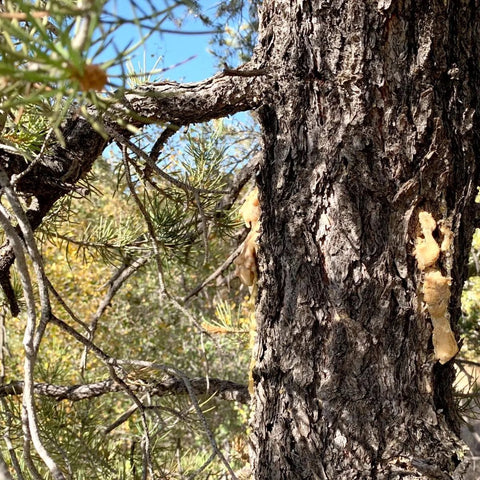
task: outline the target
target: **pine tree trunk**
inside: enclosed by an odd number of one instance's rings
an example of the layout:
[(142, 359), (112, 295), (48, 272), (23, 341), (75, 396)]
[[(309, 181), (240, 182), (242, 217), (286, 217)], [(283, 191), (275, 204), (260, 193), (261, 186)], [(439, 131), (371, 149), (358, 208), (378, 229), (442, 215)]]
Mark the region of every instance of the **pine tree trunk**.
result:
[(453, 372), (452, 361), (442, 365), (433, 358), (431, 320), (422, 300), (423, 275), (414, 256), (415, 240), (420, 234), (418, 212), (429, 211), (439, 225), (450, 225), (455, 237), (450, 251), (439, 256), (438, 269), (452, 280), (449, 310), (454, 330), (460, 313), (460, 298), (473, 231), (478, 175), (479, 140), (478, 136), (479, 60), (479, 14), (477, 2), (455, 1), (264, 0), (258, 61), (272, 73), (265, 90), (268, 98), (258, 115), (264, 132), (265, 154), (258, 178), (262, 210), (257, 311), (258, 333), (254, 373), (253, 467), (256, 480), (329, 479), (461, 478), (462, 451), (451, 387)]

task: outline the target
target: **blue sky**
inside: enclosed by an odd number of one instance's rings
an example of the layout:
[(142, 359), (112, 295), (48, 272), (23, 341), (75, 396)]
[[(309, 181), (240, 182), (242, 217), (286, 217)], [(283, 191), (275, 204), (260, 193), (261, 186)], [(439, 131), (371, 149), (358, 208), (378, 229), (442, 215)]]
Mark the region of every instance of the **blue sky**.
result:
[[(200, 34), (196, 35), (184, 34), (162, 33), (158, 32), (152, 35), (146, 42), (144, 47), (140, 47), (130, 58), (136, 71), (141, 70), (145, 61), (148, 69), (152, 69), (160, 56), (164, 59), (156, 67), (169, 69), (161, 74), (161, 78), (187, 82), (199, 81), (212, 75), (217, 71), (215, 57), (208, 53), (210, 34)], [(162, 28), (181, 31), (204, 31), (208, 30), (199, 19), (191, 15), (186, 14), (186, 8), (175, 10), (180, 15), (185, 15), (180, 28), (170, 21), (166, 21), (162, 24)], [(114, 36), (115, 46), (120, 50), (124, 49), (130, 42), (138, 42), (140, 34), (137, 28), (131, 25), (125, 25)], [(111, 0), (108, 5), (111, 10), (115, 10), (124, 17), (133, 18), (133, 14), (128, 0)], [(201, 2), (203, 10), (207, 13), (213, 14), (216, 8), (217, 1), (207, 0)], [(113, 49), (109, 49), (102, 54), (101, 61), (115, 55)], [(137, 4), (146, 4), (146, 0), (137, 0)], [(158, 2), (158, 8), (163, 8), (163, 2)]]

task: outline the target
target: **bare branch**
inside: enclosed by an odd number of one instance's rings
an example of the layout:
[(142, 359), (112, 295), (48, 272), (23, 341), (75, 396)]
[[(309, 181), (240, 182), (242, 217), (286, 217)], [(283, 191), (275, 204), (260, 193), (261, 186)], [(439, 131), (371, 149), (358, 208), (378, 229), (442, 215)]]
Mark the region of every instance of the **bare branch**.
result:
[(240, 253), (244, 245), (241, 243), (222, 264), (210, 275), (201, 283), (190, 292), (183, 300), (184, 304), (185, 303), (200, 292), (203, 288), (218, 277), (225, 270), (232, 264), (235, 259)]
[(29, 255), (33, 263), (35, 271), (41, 306), (41, 315), (39, 325), (35, 327), (34, 332), (35, 336), (32, 340), (32, 345), (36, 354), (47, 323), (50, 316), (51, 309), (48, 291), (48, 283), (44, 269), (43, 260), (37, 246), (30, 223), (16, 194), (12, 188), (5, 170), (0, 165), (0, 184), (9, 202), (18, 225), (21, 231)]
[[(249, 403), (249, 396), (247, 388), (243, 385), (232, 382), (216, 379), (201, 379), (191, 379), (191, 385), (194, 393), (200, 395), (205, 393), (209, 393), (217, 392), (220, 398), (237, 401), (241, 403)], [(90, 349), (99, 358), (108, 365), (112, 365), (120, 367), (120, 365), (128, 365), (144, 367), (149, 366), (168, 374), (170, 377), (177, 378), (177, 374), (170, 367), (151, 362), (129, 361), (118, 362), (107, 354), (92, 342), (63, 321), (52, 315), (51, 322), (61, 328)], [(181, 386), (181, 382), (175, 382), (170, 378), (159, 382), (154, 379), (152, 383), (153, 386), (152, 395), (162, 396), (170, 393), (178, 395), (186, 393), (185, 385)], [(0, 398), (2, 389), (0, 385)]]
[[(232, 114), (257, 108), (261, 102), (261, 97), (258, 93), (263, 90), (265, 73), (249, 77), (237, 76), (231, 76), (220, 73), (202, 82), (181, 84), (176, 82), (168, 81), (156, 82), (142, 85), (135, 90), (127, 92), (124, 96), (125, 106), (137, 114), (139, 118), (131, 119), (132, 123), (159, 122), (167, 122), (179, 126), (208, 121), (217, 118), (225, 117)], [(118, 109), (116, 104), (112, 110)]]
[(122, 145), (123, 158), (127, 183), (131, 194), (147, 226), (154, 254), (154, 256), (157, 266), (157, 272), (159, 291), (159, 301), (161, 305), (163, 299), (166, 294), (166, 290), (163, 273), (162, 261), (160, 253), (160, 246), (151, 217), (138, 195), (130, 173), (129, 163), (130, 161), (128, 155), (126, 146)]
[(149, 155), (153, 160), (157, 160), (159, 155), (163, 148), (163, 147), (168, 140), (170, 138), (178, 131), (178, 127), (172, 125), (168, 125), (164, 130), (156, 141), (151, 150)]
[(49, 290), (51, 291), (56, 299), (59, 303), (73, 320), (87, 330), (89, 329), (89, 326), (79, 318), (78, 317), (73, 311), (63, 298), (58, 292), (49, 280), (47, 278)]
[(75, 25), (75, 32), (74, 37), (72, 40), (72, 47), (77, 50), (82, 51), (85, 47), (88, 38), (89, 30), (92, 20), (92, 15), (89, 10), (92, 8), (92, 2), (87, 0), (79, 0), (77, 7), (79, 11), (83, 11), (83, 15), (80, 15), (77, 19)]
[[(129, 265), (124, 264), (116, 271), (108, 283), (109, 287), (107, 292), (100, 303), (88, 326), (83, 325), (87, 327), (88, 333), (88, 340), (93, 341), (94, 337), (100, 318), (111, 303), (114, 297), (127, 279), (149, 261), (151, 254), (147, 254), (135, 260)], [(86, 363), (88, 348), (85, 348), (82, 356), (81, 365), (83, 371), (86, 367)]]
[(223, 74), (227, 76), (253, 77), (260, 76), (264, 76), (268, 75), (269, 71), (265, 68), (257, 69), (249, 69), (235, 68), (235, 69), (225, 66), (223, 70)]
[[(138, 409), (138, 407), (134, 404), (129, 408), (122, 414), (112, 423), (104, 429), (104, 434), (107, 434), (111, 432), (127, 421)], [(142, 396), (142, 401), (143, 401), (146, 396)]]
[[(70, 386), (41, 383), (35, 383), (33, 387), (35, 394), (55, 399), (59, 401), (65, 400), (74, 401), (86, 400), (104, 395), (124, 391), (123, 387), (118, 384), (113, 379), (109, 378), (99, 382), (88, 384), (79, 384)], [(230, 381), (216, 378), (201, 378), (193, 378), (189, 380), (193, 392), (198, 396), (215, 394), (220, 399), (231, 401), (236, 401), (243, 404), (248, 404), (250, 400), (247, 386)], [(182, 379), (172, 376), (162, 375), (162, 379), (153, 377), (147, 380), (129, 383), (130, 389), (135, 392), (147, 392), (153, 396), (161, 397), (169, 395), (187, 395), (188, 391)], [(0, 386), (0, 398), (10, 396), (22, 395), (24, 388), (24, 381), (14, 381)]]
[(18, 234), (10, 222), (8, 215), (3, 206), (0, 205), (0, 222), (11, 245), (17, 261), (17, 265), (27, 305), (27, 322), (24, 335), (24, 347), (25, 351), (24, 372), (24, 384), (22, 418), (22, 423), (24, 435), (24, 449), (25, 459), (31, 471), (33, 472), (33, 464), (30, 454), (30, 438), (33, 443), (35, 449), (50, 471), (55, 480), (64, 480), (65, 477), (53, 459), (44, 447), (39, 434), (32, 389), (33, 389), (33, 371), (36, 358), (35, 338), (36, 328), (36, 311), (33, 290), (23, 249), (23, 244)]

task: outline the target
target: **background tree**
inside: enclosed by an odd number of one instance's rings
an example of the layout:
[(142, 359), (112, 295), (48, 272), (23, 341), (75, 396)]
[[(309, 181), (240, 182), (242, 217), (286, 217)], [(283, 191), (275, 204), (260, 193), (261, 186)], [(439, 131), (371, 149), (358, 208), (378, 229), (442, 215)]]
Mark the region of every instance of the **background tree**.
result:
[[(341, 1), (312, 5), (294, 1), (270, 0), (262, 3), (259, 40), (252, 60), (236, 69), (229, 68), (197, 85), (158, 81), (120, 87), (106, 95), (95, 93), (106, 85), (105, 67), (87, 60), (96, 25), (102, 25), (103, 2), (21, 4), (21, 12), (6, 4), (3, 57), (6, 65), (3, 110), (8, 143), (1, 149), (3, 198), (2, 223), (7, 239), (0, 254), (0, 283), (11, 312), (16, 315), (22, 306), (9, 272), (16, 258), (26, 311), (24, 381), (4, 387), (8, 393), (24, 392), (22, 408), (4, 408), (5, 416), (23, 426), (24, 462), (34, 479), (41, 468), (31, 452), (31, 443), (55, 479), (64, 477), (71, 468), (60, 439), (42, 430), (32, 391), (59, 397), (120, 391), (138, 413), (141, 429), (124, 472), (141, 464), (142, 478), (168, 476), (171, 471), (158, 459), (146, 394), (161, 396), (164, 391), (185, 392), (214, 453), (192, 474), (200, 474), (215, 456), (231, 477), (236, 477), (201, 410), (197, 394), (214, 391), (245, 401), (245, 388), (216, 379), (195, 381), (178, 368), (187, 357), (176, 358), (173, 367), (150, 357), (159, 347), (140, 349), (148, 358), (124, 358), (124, 345), (111, 345), (98, 328), (97, 310), (90, 322), (77, 317), (75, 309), (55, 297), (75, 325), (60, 318), (62, 310), (50, 301), (52, 289), (32, 233), (53, 216), (58, 201), (78, 189), (97, 158), (111, 142), (117, 144), (121, 192), (132, 211), (131, 225), (116, 225), (112, 232), (104, 222), (75, 240), (80, 249), (96, 247), (108, 255), (115, 251), (121, 263), (109, 283), (104, 306), (125, 278), (147, 263), (162, 313), (177, 328), (187, 320), (205, 336), (196, 307), (187, 309), (171, 285), (182, 285), (185, 269), (172, 258), (180, 251), (183, 258), (199, 258), (195, 248), (217, 238), (232, 222), (218, 212), (231, 205), (254, 167), (250, 163), (236, 180), (229, 178), (211, 148), (193, 155), (196, 164), (170, 165), (160, 154), (168, 138), (184, 126), (256, 108), (263, 133), (263, 157), (257, 171), (263, 225), (259, 239), (256, 361), (254, 369), (253, 470), (256, 479), (331, 478), (460, 478), (465, 467), (451, 385), (454, 373), (451, 358), (434, 359), (445, 333), (430, 338), (440, 309), (443, 323), (458, 324), (460, 299), (476, 217), (477, 165), (477, 8), (468, 2)], [(65, 390), (33, 383), (41, 364), (41, 348), (55, 328), (85, 347), (83, 370), (92, 356), (109, 378)], [(27, 148), (15, 135), (23, 114), (44, 118), (44, 140)], [(32, 288), (24, 250), (29, 254), (37, 287)], [(149, 151), (142, 131), (157, 137)], [(68, 235), (54, 228), (57, 238), (72, 243)], [(12, 453), (10, 461), (19, 473), (23, 468)], [(135, 21), (150, 29), (155, 25), (139, 17)], [(196, 150), (203, 142), (194, 136), (191, 149)], [(222, 271), (233, 259), (232, 254), (215, 272)], [(208, 266), (210, 247), (205, 249), (203, 265)], [(431, 261), (419, 253), (427, 245)], [(111, 31), (106, 30), (98, 44), (103, 45)], [(216, 303), (224, 313), (229, 303)], [(140, 462), (134, 457), (139, 444)]]

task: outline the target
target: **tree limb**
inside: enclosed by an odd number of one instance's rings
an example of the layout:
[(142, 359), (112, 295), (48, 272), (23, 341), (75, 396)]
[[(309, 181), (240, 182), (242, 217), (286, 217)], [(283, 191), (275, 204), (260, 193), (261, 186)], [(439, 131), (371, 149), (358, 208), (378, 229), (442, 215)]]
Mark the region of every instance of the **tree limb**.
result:
[(168, 122), (173, 125), (180, 126), (208, 121), (217, 118), (225, 117), (232, 114), (257, 108), (260, 104), (260, 95), (261, 87), (266, 73), (252, 77), (228, 76), (222, 72), (201, 82), (180, 84), (176, 82), (166, 81), (145, 84), (123, 95), (123, 108), (117, 103), (112, 108), (113, 112), (120, 112), (127, 107), (126, 113), (135, 112), (135, 116), (130, 119), (131, 124), (142, 126), (146, 123), (161, 123)]
[[(60, 401), (64, 400), (77, 401), (98, 397), (110, 393), (123, 392), (124, 388), (110, 378), (99, 382), (88, 384), (79, 384), (70, 386), (41, 383), (35, 383), (33, 389), (35, 394), (52, 398)], [(194, 378), (189, 380), (195, 395), (210, 395), (214, 393), (223, 400), (236, 401), (243, 404), (248, 404), (250, 400), (247, 386), (230, 381), (216, 378), (208, 378), (208, 384), (206, 378)], [(147, 381), (129, 382), (130, 390), (137, 392), (148, 392), (153, 396), (162, 397), (168, 395), (188, 395), (188, 391), (182, 378), (168, 377), (157, 380), (153, 378)], [(23, 394), (24, 381), (14, 381), (0, 386), (0, 397), (14, 396)]]

